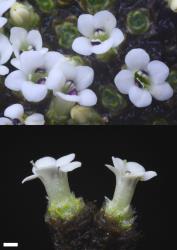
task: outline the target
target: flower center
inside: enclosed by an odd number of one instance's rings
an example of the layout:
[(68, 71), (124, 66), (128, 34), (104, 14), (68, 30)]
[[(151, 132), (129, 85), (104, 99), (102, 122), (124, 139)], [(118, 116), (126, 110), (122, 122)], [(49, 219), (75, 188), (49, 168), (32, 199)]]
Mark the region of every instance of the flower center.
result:
[(74, 83), (72, 80), (67, 80), (62, 89), (62, 92), (69, 95), (77, 95), (78, 93)]
[(32, 51), (36, 50), (34, 46), (30, 45), (26, 42), (25, 42), (21, 44), (20, 49), (20, 53), (24, 52), (25, 51), (29, 51), (34, 50)]
[(41, 68), (37, 68), (39, 69), (36, 69), (34, 73), (29, 76), (29, 80), (37, 84), (45, 84), (46, 80), (48, 75), (45, 69)]
[(140, 71), (136, 71), (134, 75), (136, 85), (141, 88), (149, 88), (150, 84), (150, 79), (148, 73), (142, 70), (138, 70)]
[(104, 41), (108, 39), (108, 36), (104, 30), (100, 28), (99, 28), (95, 30), (93, 37), (91, 41), (91, 44), (94, 45), (92, 46), (99, 45)]

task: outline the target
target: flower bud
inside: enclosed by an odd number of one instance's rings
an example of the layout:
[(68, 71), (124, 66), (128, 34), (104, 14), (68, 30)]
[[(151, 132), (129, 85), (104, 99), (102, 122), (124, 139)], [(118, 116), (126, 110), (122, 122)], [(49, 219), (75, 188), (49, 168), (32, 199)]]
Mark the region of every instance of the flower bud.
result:
[(104, 123), (102, 118), (101, 117), (93, 108), (89, 108), (77, 105), (73, 107), (71, 111), (71, 117), (76, 124), (83, 125), (100, 125)]
[(177, 0), (167, 0), (172, 11), (177, 12)]
[(33, 7), (27, 3), (18, 3), (18, 2), (14, 4), (11, 9), (10, 12), (11, 23), (16, 26), (26, 28), (31, 28), (37, 26), (37, 25), (39, 22), (39, 17), (34, 11)]

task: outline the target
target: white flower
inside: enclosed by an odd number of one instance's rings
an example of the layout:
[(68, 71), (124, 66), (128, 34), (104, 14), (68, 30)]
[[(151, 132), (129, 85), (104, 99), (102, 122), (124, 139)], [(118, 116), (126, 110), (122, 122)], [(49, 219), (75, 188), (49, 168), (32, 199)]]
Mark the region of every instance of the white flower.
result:
[(117, 23), (116, 19), (113, 14), (108, 11), (100, 11), (94, 15), (86, 14), (81, 15), (78, 20), (78, 29), (80, 32), (84, 37), (80, 37), (75, 39), (72, 46), (72, 49), (76, 52), (83, 55), (88, 56), (92, 54), (92, 53), (99, 54), (103, 54), (107, 52), (112, 48), (116, 48), (117, 47), (122, 43), (124, 39), (124, 35), (120, 29), (116, 28)]
[(67, 172), (73, 171), (75, 169), (81, 167), (81, 163), (77, 161), (73, 161), (75, 157), (75, 154), (70, 154), (62, 157), (57, 160), (51, 157), (45, 157), (38, 160), (34, 163), (32, 161), (33, 167), (32, 171), (33, 173), (34, 174), (26, 178), (22, 181), (22, 183), (38, 178), (41, 180), (44, 185), (47, 192), (49, 198), (49, 202), (51, 203), (55, 201), (58, 202), (63, 199), (71, 195), (71, 194), (68, 181)]
[(12, 5), (17, 1), (15, 0), (0, 0), (0, 28), (1, 28), (7, 23), (7, 19), (1, 16), (6, 12), (6, 11), (12, 7)]
[(20, 55), (19, 60), (20, 62), (19, 69), (9, 74), (5, 80), (5, 86), (10, 89), (14, 91), (21, 91), (26, 100), (30, 102), (39, 102), (43, 100), (46, 96), (48, 92), (48, 90), (52, 90), (59, 85), (59, 81), (61, 77), (62, 77), (60, 73), (53, 70), (54, 66), (60, 61), (65, 61), (66, 59), (64, 56), (57, 52), (49, 52), (42, 54), (38, 51), (27, 51), (29, 52), (24, 52)]
[(20, 64), (19, 59), (20, 54), (25, 51), (29, 51), (33, 50), (34, 51), (38, 51), (42, 53), (46, 53), (48, 50), (47, 48), (43, 48), (43, 43), (41, 35), (39, 31), (37, 30), (32, 30), (28, 32), (23, 28), (17, 27), (12, 27), (10, 33), (10, 41), (12, 44), (13, 50), (16, 57), (16, 58), (11, 60), (11, 64), (16, 67), (17, 66)]
[(36, 113), (29, 116), (24, 119), (23, 117), (24, 115), (24, 109), (22, 105), (20, 104), (13, 104), (5, 109), (4, 113), (4, 117), (1, 117), (0, 120), (0, 125), (36, 125), (44, 125), (45, 123), (44, 117), (42, 114)]
[(1, 34), (0, 35), (0, 75), (5, 75), (9, 73), (9, 69), (5, 66), (3, 65), (8, 62), (12, 54), (12, 47), (8, 39), (5, 35)]
[(130, 203), (132, 199), (138, 181), (146, 181), (158, 175), (155, 171), (145, 171), (144, 167), (139, 164), (135, 162), (127, 162), (126, 160), (122, 160), (119, 158), (112, 157), (114, 167), (110, 165), (105, 165), (115, 174), (116, 178), (116, 185), (115, 192), (113, 198), (113, 200), (108, 202), (107, 206), (108, 208), (112, 207), (116, 207), (116, 209), (118, 213), (123, 214), (130, 210)]
[[(78, 103), (83, 106), (92, 106), (96, 104), (97, 102), (97, 98), (95, 94), (92, 90), (88, 89), (87, 89), (93, 82), (94, 77), (94, 73), (93, 69), (87, 66), (76, 66), (68, 62), (64, 63), (60, 64), (55, 67), (56, 75), (60, 70), (61, 74), (61, 75), (59, 83), (55, 91), (55, 95), (68, 102)], [(54, 88), (53, 84), (51, 81), (52, 86), (50, 87)]]
[(120, 71), (115, 78), (115, 83), (119, 91), (123, 94), (128, 94), (131, 102), (137, 107), (145, 107), (150, 105), (152, 101), (152, 96), (157, 100), (161, 101), (165, 101), (169, 99), (173, 96), (173, 89), (166, 80), (169, 74), (169, 68), (163, 62), (155, 60), (150, 62), (150, 58), (146, 51), (142, 49), (138, 48), (139, 49), (133, 49), (126, 55), (125, 60), (126, 65), (127, 69)]

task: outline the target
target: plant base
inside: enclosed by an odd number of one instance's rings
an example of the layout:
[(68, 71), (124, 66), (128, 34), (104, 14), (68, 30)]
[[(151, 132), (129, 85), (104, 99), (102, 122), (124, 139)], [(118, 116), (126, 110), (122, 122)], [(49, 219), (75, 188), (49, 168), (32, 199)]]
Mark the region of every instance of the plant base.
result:
[(49, 225), (53, 240), (55, 250), (131, 250), (135, 249), (137, 240), (139, 239), (139, 236), (134, 225), (131, 230), (127, 231), (122, 231), (122, 230), (115, 221), (113, 221), (105, 217), (104, 213), (98, 211), (94, 203), (89, 203), (85, 207), (80, 214), (70, 221), (52, 220), (52, 218), (48, 217), (46, 219), (47, 224)]

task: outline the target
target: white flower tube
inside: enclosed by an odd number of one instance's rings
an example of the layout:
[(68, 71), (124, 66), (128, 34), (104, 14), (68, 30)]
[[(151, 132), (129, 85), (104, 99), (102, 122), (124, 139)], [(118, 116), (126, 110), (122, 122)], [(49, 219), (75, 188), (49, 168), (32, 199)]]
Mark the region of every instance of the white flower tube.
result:
[(131, 203), (135, 190), (138, 181), (146, 181), (158, 175), (155, 171), (148, 171), (146, 172), (144, 168), (139, 164), (135, 162), (128, 162), (119, 158), (116, 158), (112, 157), (114, 167), (110, 165), (105, 165), (115, 174), (116, 178), (116, 185), (114, 195), (112, 200), (107, 200), (105, 210), (108, 215), (111, 216), (124, 219), (128, 225), (132, 225), (131, 224), (133, 218), (133, 214), (131, 210)]

